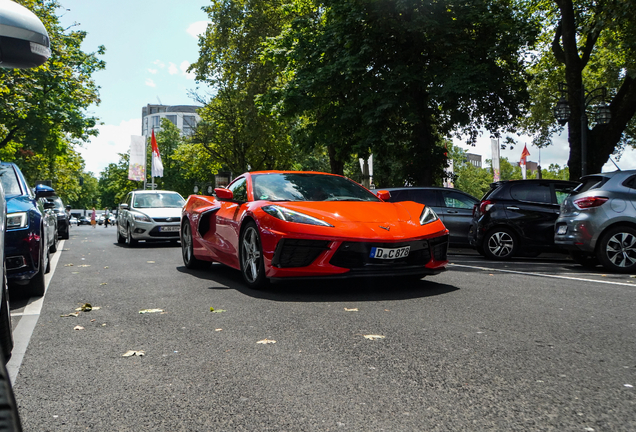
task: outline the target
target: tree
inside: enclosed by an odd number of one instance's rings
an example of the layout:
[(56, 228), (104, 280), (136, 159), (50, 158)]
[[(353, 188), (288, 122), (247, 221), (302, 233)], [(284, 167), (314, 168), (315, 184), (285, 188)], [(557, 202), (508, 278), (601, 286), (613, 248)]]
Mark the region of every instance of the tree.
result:
[(287, 16), (282, 1), (248, 0), (213, 0), (211, 5), (204, 8), (214, 25), (208, 26), (206, 34), (199, 39), (199, 59), (189, 68), (196, 73), (196, 80), (208, 83), (215, 91), (207, 101), (200, 96), (198, 100), (206, 106), (199, 112), (202, 118), (192, 138), (194, 142), (207, 151), (214, 161), (222, 164), (236, 174), (249, 170), (289, 168), (294, 160), (286, 123), (260, 112), (256, 102), (257, 97), (274, 84), (277, 74), (271, 63), (261, 61), (261, 45), (270, 37), (278, 35)]
[(101, 174), (98, 184), (99, 192), (99, 201), (104, 207), (115, 208), (123, 201), (127, 193), (139, 187), (139, 182), (128, 180), (129, 158), (129, 153), (119, 153), (120, 158), (117, 164), (112, 163), (107, 166)]
[(482, 0), (460, 3), (445, 1), (433, 2), (423, 1), (397, 2), (390, 0), (326, 0), (309, 7), (301, 1), (298, 9), (303, 11), (279, 37), (271, 39), (266, 59), (279, 65), (284, 80), (264, 98), (274, 112), (295, 120), (294, 125), (308, 143), (328, 147), (333, 172), (342, 172), (344, 161), (352, 155), (393, 155), (403, 161), (400, 172), (403, 181), (415, 185), (433, 185), (443, 174), (445, 158), (442, 140), (454, 130), (464, 129), (474, 136), (481, 126), (495, 132), (514, 123), (528, 97), (520, 51), (534, 41), (534, 24), (511, 8), (511, 2)]
[[(636, 9), (628, 2), (617, 0), (594, 1), (546, 0), (541, 2), (521, 3), (543, 21), (543, 30), (537, 48), (538, 55), (530, 71), (534, 78), (530, 83), (530, 90), (533, 96), (531, 115), (527, 120), (526, 131), (535, 135), (533, 143), (539, 147), (549, 145), (552, 134), (562, 130), (556, 123), (552, 113), (558, 83), (564, 81), (567, 86), (567, 101), (571, 111), (568, 127), (570, 153), (568, 163), (571, 179), (577, 179), (581, 176), (582, 156), (581, 149), (582, 133), (587, 135), (587, 173), (600, 172), (611, 154), (620, 152), (625, 147), (635, 147), (636, 125), (634, 118), (636, 110)], [(611, 117), (609, 124), (595, 124), (592, 112), (588, 115), (592, 128), (582, 123), (583, 98), (586, 93), (598, 87), (607, 87)], [(589, 100), (591, 107), (601, 100)]]

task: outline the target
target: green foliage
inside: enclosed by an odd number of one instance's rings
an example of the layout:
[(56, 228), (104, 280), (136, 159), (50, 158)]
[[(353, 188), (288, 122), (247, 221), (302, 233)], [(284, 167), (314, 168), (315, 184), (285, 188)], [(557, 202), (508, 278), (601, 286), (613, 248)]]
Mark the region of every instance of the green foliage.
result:
[(448, 143), (448, 153), (453, 162), (453, 185), (455, 188), (465, 192), (477, 198), (481, 198), (489, 189), (489, 185), (493, 182), (493, 175), (490, 169), (478, 167), (469, 162), (465, 150)]
[[(417, 1), (397, 2), (390, 0), (362, 0), (352, 1), (328, 0), (314, 4), (297, 2), (298, 17), (278, 37), (270, 39), (265, 59), (279, 65), (283, 80), (263, 98), (263, 104), (277, 114), (292, 120), (301, 143), (309, 147), (319, 145), (328, 148), (332, 171), (341, 172), (345, 161), (353, 154), (364, 156), (373, 152), (381, 170), (385, 157), (400, 160), (402, 164), (392, 164), (402, 182), (419, 185), (434, 184), (442, 177), (445, 158), (441, 143), (444, 136), (459, 128), (474, 133), (480, 126), (494, 131), (512, 124), (527, 99), (523, 68), (519, 51), (534, 39), (534, 27), (512, 10), (508, 1), (474, 1), (462, 3)], [(379, 180), (390, 179), (393, 174), (381, 174)]]
[(99, 202), (100, 206), (97, 208), (107, 207), (111, 209), (122, 203), (127, 193), (132, 190), (143, 187), (141, 182), (128, 180), (129, 158), (129, 153), (124, 154), (120, 153), (120, 159), (117, 164), (111, 163), (106, 168), (101, 174), (99, 181)]

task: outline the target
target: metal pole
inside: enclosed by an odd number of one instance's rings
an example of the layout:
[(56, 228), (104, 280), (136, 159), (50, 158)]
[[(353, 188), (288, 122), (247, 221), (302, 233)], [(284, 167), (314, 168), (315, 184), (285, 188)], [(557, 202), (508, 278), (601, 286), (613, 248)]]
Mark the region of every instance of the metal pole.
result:
[(585, 90), (582, 86), (581, 93), (581, 175), (583, 176), (587, 174), (587, 123)]

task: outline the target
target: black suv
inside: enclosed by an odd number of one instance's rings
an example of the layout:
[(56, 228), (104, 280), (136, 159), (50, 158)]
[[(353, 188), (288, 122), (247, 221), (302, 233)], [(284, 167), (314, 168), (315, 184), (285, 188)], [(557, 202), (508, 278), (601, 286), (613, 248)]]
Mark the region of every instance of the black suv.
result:
[(518, 254), (537, 255), (542, 252), (554, 250), (554, 226), (559, 213), (560, 205), (570, 193), (580, 183), (568, 181), (543, 179), (545, 180), (522, 180), (502, 181), (491, 184), (491, 188), (473, 210), (473, 219), (469, 234), (469, 242), (481, 254), (487, 258), (497, 260), (507, 260)]

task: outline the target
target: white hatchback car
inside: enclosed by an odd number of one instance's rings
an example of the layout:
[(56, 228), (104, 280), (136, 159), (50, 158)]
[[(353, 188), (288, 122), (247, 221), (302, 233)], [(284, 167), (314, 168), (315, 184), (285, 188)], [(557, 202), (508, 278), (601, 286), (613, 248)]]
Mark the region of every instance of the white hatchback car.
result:
[(121, 244), (125, 243), (129, 246), (134, 246), (139, 240), (152, 241), (178, 241), (180, 236), (180, 230), (181, 210), (186, 201), (178, 192), (161, 190), (136, 190), (128, 193), (124, 202), (119, 205), (117, 217), (117, 241)]

